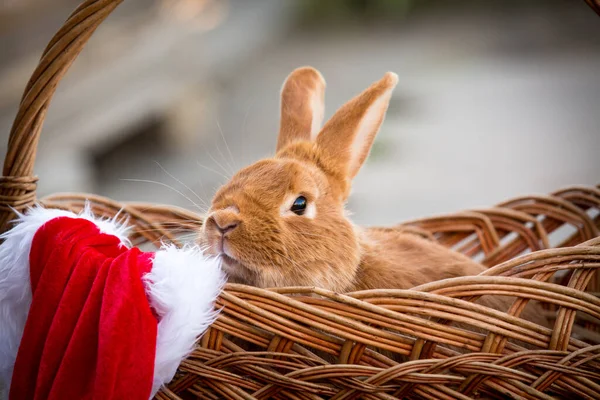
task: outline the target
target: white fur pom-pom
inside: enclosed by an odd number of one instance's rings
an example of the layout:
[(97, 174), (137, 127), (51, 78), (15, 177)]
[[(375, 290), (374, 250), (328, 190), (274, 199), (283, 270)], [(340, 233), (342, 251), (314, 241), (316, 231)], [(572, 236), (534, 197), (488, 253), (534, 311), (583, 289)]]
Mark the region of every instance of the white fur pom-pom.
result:
[(198, 246), (180, 249), (168, 244), (155, 254), (152, 270), (144, 278), (151, 305), (159, 317), (152, 396), (165, 384), (171, 381), (181, 361), (189, 355), (199, 337), (209, 326), (218, 315), (213, 306), (224, 285), (226, 280), (218, 259), (205, 256)]

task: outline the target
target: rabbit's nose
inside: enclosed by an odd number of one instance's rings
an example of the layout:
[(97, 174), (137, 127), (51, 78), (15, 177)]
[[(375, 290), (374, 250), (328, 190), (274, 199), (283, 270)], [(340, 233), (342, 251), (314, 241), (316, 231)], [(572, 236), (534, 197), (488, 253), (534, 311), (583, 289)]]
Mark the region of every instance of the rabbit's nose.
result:
[(224, 236), (237, 228), (241, 222), (237, 213), (227, 210), (214, 212), (206, 223), (210, 223), (213, 222), (216, 229)]
[(225, 226), (221, 226), (218, 224), (217, 223), (217, 228), (221, 233), (223, 235), (227, 234), (228, 232), (232, 231), (238, 226), (239, 222), (230, 222)]

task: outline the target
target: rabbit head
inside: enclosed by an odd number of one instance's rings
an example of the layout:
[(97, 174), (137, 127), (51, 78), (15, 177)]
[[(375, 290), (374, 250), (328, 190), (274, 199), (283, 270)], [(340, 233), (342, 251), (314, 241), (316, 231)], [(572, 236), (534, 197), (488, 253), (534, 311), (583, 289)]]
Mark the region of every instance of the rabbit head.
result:
[(281, 94), (281, 121), (275, 157), (259, 161), (239, 171), (215, 194), (198, 242), (205, 246), (209, 254), (220, 256), (231, 281), (263, 287), (300, 286), (316, 286), (342, 292), (353, 285), (361, 257), (361, 251), (357, 229), (347, 217), (344, 206), (350, 191), (351, 182), (365, 160), (386, 113), (393, 89), (397, 83), (397, 75), (388, 72), (381, 79), (341, 107), (323, 127), (325, 81), (319, 72), (309, 66), (293, 70), (284, 83)]

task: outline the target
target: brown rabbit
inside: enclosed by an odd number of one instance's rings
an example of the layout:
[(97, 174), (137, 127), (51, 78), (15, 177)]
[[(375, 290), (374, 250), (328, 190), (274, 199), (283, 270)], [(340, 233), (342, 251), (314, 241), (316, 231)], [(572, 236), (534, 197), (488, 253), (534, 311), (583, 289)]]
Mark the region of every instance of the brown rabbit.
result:
[[(223, 266), (231, 281), (260, 287), (315, 286), (338, 292), (380, 288), (405, 289), (440, 279), (479, 274), (485, 267), (460, 254), (415, 234), (389, 229), (356, 227), (347, 217), (344, 206), (350, 192), (351, 182), (366, 159), (386, 113), (392, 92), (398, 81), (397, 75), (389, 72), (380, 80), (341, 107), (322, 128), (325, 82), (320, 72), (305, 66), (292, 72), (283, 85), (281, 96), (281, 122), (276, 157), (262, 160), (240, 171), (216, 193), (200, 236), (200, 243), (206, 246), (209, 254), (221, 256)], [(504, 300), (483, 301), (494, 308), (507, 308), (510, 303)], [(526, 318), (542, 322), (529, 306)]]

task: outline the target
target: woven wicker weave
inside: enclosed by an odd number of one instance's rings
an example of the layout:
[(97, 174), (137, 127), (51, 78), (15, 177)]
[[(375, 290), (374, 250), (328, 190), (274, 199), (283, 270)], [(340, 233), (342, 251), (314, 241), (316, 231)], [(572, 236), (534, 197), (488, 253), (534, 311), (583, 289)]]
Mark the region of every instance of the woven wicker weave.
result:
[[(531, 399), (572, 398), (600, 399), (600, 273), (600, 192), (600, 187), (570, 187), (545, 196), (520, 197), (490, 208), (407, 222), (396, 227), (432, 238), (491, 266), (483, 275), (434, 282), (411, 290), (373, 290), (342, 295), (314, 288), (284, 288), (269, 290), (230, 284), (217, 302), (223, 312), (202, 339), (193, 354), (182, 363), (174, 381), (156, 396), (160, 399), (200, 398), (265, 399), (357, 399), (426, 398), (430, 399), (519, 398)], [(11, 207), (21, 211), (35, 202), (36, 177), (32, 175), (36, 148), (46, 111), (58, 83), (98, 25), (108, 16), (121, 0), (88, 0), (78, 7), (48, 45), (27, 87), (12, 129), (0, 187), (0, 225), (5, 231), (12, 216)], [(61, 194), (38, 200), (45, 206), (79, 211), (88, 198), (97, 214), (111, 216), (122, 209), (133, 225), (134, 244), (158, 245), (162, 238), (176, 242), (179, 234), (192, 232), (202, 225), (202, 216), (174, 207), (137, 203), (121, 203), (93, 195)], [(517, 318), (528, 299), (542, 300), (553, 326), (551, 330)], [(477, 297), (501, 294), (518, 298), (506, 314), (472, 303)], [(388, 358), (393, 352), (408, 359), (402, 363)], [(527, 350), (507, 341), (511, 338), (527, 344)], [(314, 354), (328, 354), (329, 363)], [(478, 329), (467, 331), (465, 325)]]

